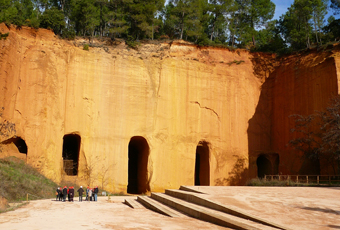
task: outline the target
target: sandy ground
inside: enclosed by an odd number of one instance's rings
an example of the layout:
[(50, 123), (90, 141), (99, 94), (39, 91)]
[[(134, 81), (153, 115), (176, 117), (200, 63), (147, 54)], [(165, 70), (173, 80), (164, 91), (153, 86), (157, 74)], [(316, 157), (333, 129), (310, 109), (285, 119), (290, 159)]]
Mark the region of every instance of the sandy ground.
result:
[(154, 212), (147, 209), (133, 209), (123, 203), (126, 198), (133, 198), (130, 196), (126, 197), (122, 196), (111, 197), (109, 202), (107, 197), (98, 197), (98, 202), (78, 202), (77, 198), (74, 202), (57, 202), (53, 200), (47, 200), (33, 201), (27, 205), (14, 211), (0, 214), (0, 229), (12, 230), (16, 229), (25, 230), (47, 229), (51, 230), (56, 229), (72, 229), (76, 230), (81, 229), (91, 230), (112, 229), (162, 229), (166, 230), (195, 229), (226, 229), (215, 225), (185, 216), (177, 218), (171, 218)]
[[(77, 199), (73, 203), (65, 202), (57, 202), (53, 200), (47, 200), (33, 201), (29, 204), (14, 211), (0, 214), (0, 229), (35, 229), (86, 229), (90, 230), (101, 229), (184, 229), (225, 229), (225, 228), (191, 218), (186, 216), (175, 218), (167, 217), (144, 208), (140, 209), (133, 209), (122, 203), (128, 197), (120, 196), (110, 198), (110, 200), (106, 197), (99, 197), (98, 202), (78, 202)], [(209, 194), (201, 195), (240, 210), (288, 227), (292, 229), (340, 229), (340, 188), (316, 188), (272, 187), (199, 187), (198, 189)]]
[(323, 188), (319, 187), (237, 187), (231, 186), (229, 187), (204, 187), (195, 187), (199, 190), (208, 194), (202, 196), (212, 200), (217, 201), (226, 205), (270, 221), (290, 228), (295, 230), (330, 229), (340, 229), (340, 187), (334, 187)]

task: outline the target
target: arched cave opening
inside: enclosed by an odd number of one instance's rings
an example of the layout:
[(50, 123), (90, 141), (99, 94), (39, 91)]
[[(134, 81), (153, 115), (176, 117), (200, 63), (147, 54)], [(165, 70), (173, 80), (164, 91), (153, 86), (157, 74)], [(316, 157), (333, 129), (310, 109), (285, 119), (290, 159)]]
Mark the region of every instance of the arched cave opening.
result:
[(210, 158), (208, 142), (204, 141), (200, 141), (196, 148), (195, 172), (195, 186), (201, 186), (199, 185), (205, 186), (209, 186), (210, 184)]
[(17, 148), (19, 152), (27, 155), (27, 149), (28, 149), (25, 141), (20, 137), (13, 137), (7, 140), (2, 142), (2, 144), (9, 144), (13, 143)]
[(145, 138), (140, 136), (133, 136), (130, 140), (128, 147), (128, 180), (127, 193), (134, 194), (140, 194), (145, 193), (150, 190), (150, 188), (148, 180), (147, 169), (149, 153), (149, 146)]
[(274, 175), (278, 174), (279, 170), (279, 154), (273, 153), (271, 154), (263, 154), (259, 155), (256, 162), (257, 164), (258, 174), (258, 178), (264, 178), (265, 175)]
[(63, 160), (63, 168), (66, 174), (72, 176), (78, 175), (78, 168), (79, 152), (80, 148), (81, 138), (79, 135), (75, 134), (67, 134), (69, 135), (64, 135), (63, 140), (63, 150), (62, 154)]

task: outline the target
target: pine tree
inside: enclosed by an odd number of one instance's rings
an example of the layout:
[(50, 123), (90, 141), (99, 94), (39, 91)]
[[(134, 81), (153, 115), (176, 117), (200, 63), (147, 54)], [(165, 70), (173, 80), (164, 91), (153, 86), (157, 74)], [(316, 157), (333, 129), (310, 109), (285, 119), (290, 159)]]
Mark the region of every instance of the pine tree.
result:
[(154, 24), (157, 13), (164, 7), (165, 0), (133, 0), (133, 2), (127, 4), (127, 9), (129, 13), (127, 19), (130, 25), (129, 32), (133, 39), (137, 39), (135, 40), (146, 38), (144, 37), (152, 38), (153, 34)]

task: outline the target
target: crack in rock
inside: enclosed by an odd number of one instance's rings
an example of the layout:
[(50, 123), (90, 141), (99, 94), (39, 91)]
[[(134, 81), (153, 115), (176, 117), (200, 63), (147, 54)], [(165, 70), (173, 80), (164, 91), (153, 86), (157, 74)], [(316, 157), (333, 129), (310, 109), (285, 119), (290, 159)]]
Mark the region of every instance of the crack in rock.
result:
[(189, 102), (195, 104), (200, 105), (198, 106), (202, 109), (206, 109), (212, 111), (217, 117), (220, 122), (220, 118), (217, 112), (214, 110), (208, 107), (205, 107), (201, 106), (201, 104), (199, 102), (195, 101), (191, 101)]

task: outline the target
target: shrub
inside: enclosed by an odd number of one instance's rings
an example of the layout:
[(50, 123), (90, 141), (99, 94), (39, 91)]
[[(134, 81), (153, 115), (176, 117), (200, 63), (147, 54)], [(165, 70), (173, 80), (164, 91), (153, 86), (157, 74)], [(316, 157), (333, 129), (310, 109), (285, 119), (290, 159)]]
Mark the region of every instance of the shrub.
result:
[(138, 42), (134, 40), (126, 40), (126, 43), (130, 48), (135, 49), (137, 50), (139, 45), (140, 45), (140, 42)]
[(9, 33), (2, 34), (0, 31), (0, 40), (4, 39), (5, 41), (6, 39), (9, 35)]
[(83, 49), (84, 50), (89, 51), (89, 45), (88, 44), (84, 44)]
[(299, 184), (290, 180), (281, 180), (283, 181), (276, 180), (272, 180), (268, 181), (263, 179), (258, 178), (254, 178), (252, 179), (245, 184), (248, 186), (304, 186), (303, 184)]

